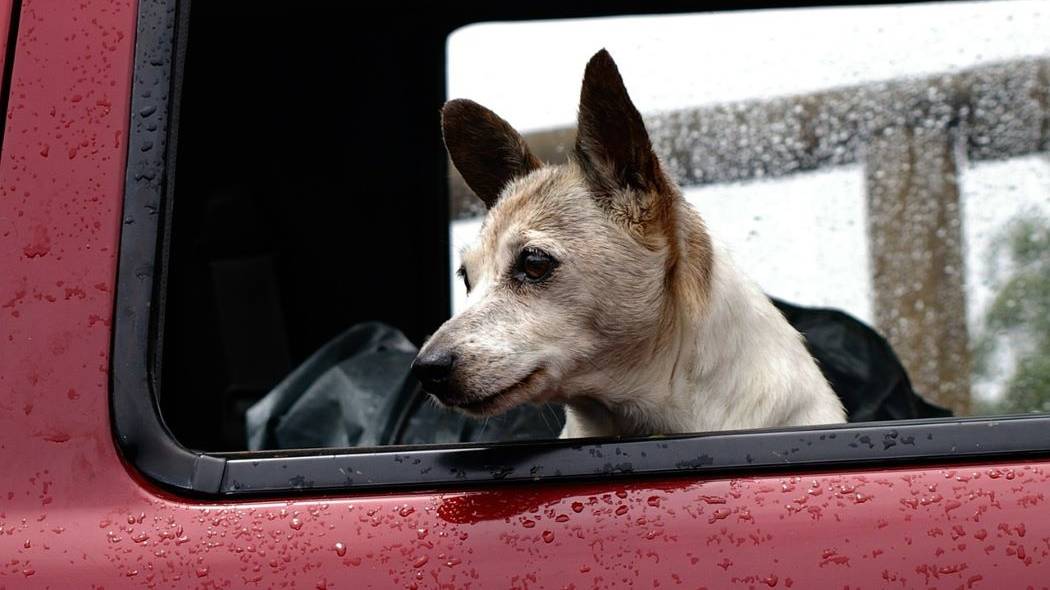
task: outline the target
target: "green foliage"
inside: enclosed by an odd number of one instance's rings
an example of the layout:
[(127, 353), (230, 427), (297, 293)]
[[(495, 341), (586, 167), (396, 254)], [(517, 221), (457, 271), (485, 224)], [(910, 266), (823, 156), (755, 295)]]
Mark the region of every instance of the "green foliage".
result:
[(1014, 219), (993, 243), (992, 260), (1001, 260), (1004, 253), (1010, 274), (997, 286), (997, 294), (984, 319), (983, 334), (974, 342), (974, 371), (977, 376), (988, 376), (991, 370), (990, 360), (1007, 339), (1019, 345), (1012, 348), (1017, 354), (1003, 397), (994, 403), (981, 403), (974, 409), (981, 414), (996, 414), (1030, 412), (1050, 412), (1050, 223), (1039, 215), (1028, 215)]

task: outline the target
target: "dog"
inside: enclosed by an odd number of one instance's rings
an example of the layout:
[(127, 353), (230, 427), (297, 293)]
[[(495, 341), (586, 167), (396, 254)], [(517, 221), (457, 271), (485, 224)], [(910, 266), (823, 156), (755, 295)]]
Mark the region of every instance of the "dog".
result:
[(566, 424), (560, 437), (635, 436), (839, 423), (845, 421), (845, 411), (796, 332), (758, 287), (735, 268), (723, 248), (712, 240), (701, 217), (685, 200), (653, 150), (643, 119), (631, 100), (613, 58), (603, 48), (588, 61), (582, 85), (575, 145), (568, 164), (548, 165), (537, 160), (519, 133), (495, 113), (470, 100), (449, 100), (441, 110), (444, 141), (452, 163), (488, 209), (477, 241), (463, 252), (459, 273), (468, 291), (466, 308), (443, 324), (422, 347), (411, 368), (424, 389), (444, 404), (476, 417), (497, 415), (519, 404), (557, 402), (566, 406)]

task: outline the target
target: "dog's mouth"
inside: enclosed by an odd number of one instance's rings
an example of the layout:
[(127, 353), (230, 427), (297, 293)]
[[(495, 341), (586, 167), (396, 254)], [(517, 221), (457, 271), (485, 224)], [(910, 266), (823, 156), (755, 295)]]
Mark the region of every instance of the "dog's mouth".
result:
[(528, 390), (540, 379), (544, 372), (543, 367), (537, 367), (520, 380), (509, 386), (495, 393), (478, 400), (467, 400), (454, 404), (454, 407), (469, 414), (481, 416), (486, 416), (500, 413), (528, 400)]

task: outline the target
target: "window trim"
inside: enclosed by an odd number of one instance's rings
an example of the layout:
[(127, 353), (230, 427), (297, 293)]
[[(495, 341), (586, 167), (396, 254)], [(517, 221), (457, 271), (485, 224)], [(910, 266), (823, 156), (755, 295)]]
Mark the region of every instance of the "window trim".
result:
[[(11, 0), (5, 10), (0, 7), (0, 61), (0, 113), (7, 113), (16, 52), (22, 4), (21, 0)], [(4, 144), (4, 134), (7, 124), (6, 117), (0, 124), (0, 152)]]
[[(286, 495), (297, 492), (379, 490), (543, 481), (575, 481), (627, 476), (743, 474), (774, 470), (881, 467), (913, 463), (943, 463), (1050, 456), (1050, 416), (1031, 415), (982, 418), (952, 418), (697, 434), (637, 439), (580, 439), (531, 442), (227, 453), (207, 453), (187, 449), (177, 442), (165, 424), (156, 401), (165, 290), (164, 272), (174, 180), (177, 102), (169, 99), (180, 94), (188, 18), (188, 0), (140, 0), (138, 16), (124, 204), (113, 328), (110, 411), (117, 445), (129, 463), (154, 482), (179, 493), (209, 496)], [(475, 20), (568, 17), (553, 3), (537, 7), (490, 7)], [(606, 14), (681, 12), (689, 8), (670, 1), (658, 1), (637, 10), (615, 1), (601, 10)], [(764, 7), (763, 3), (732, 3), (732, 9)], [(572, 16), (590, 16), (585, 9), (571, 8)]]

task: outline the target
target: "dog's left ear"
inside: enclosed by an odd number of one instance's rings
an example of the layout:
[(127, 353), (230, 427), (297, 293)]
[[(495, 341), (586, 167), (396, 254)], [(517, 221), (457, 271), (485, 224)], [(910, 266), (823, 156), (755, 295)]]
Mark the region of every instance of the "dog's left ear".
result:
[(628, 188), (647, 193), (666, 193), (669, 189), (668, 181), (651, 146), (650, 139), (641, 116), (628, 94), (615, 62), (607, 50), (603, 49), (592, 57), (586, 67), (581, 93), (575, 149), (577, 160), (599, 198), (609, 198), (618, 189)]
[(470, 100), (456, 99), (446, 103), (442, 110), (442, 123), (444, 142), (453, 163), (468, 185), (490, 210), (494, 206), (504, 188), (510, 181), (523, 176), (540, 167), (541, 163), (532, 153), (521, 135), (508, 123), (490, 110)]

